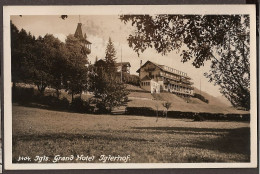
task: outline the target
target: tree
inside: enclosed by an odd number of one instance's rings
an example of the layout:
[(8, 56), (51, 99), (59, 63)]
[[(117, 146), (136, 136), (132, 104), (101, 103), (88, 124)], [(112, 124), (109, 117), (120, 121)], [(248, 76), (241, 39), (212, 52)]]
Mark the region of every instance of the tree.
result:
[[(249, 46), (249, 31), (242, 33), (242, 31), (238, 32), (241, 33), (235, 36), (231, 36), (225, 41), (226, 45), (223, 50), (222, 50), (217, 53), (221, 56), (220, 60), (216, 59), (212, 60), (211, 69), (209, 73), (205, 73), (206, 78), (207, 77), (213, 82), (221, 87), (221, 93), (230, 101), (233, 106), (247, 108), (249, 111), (250, 107), (250, 66), (249, 57), (250, 53)], [(240, 28), (239, 26), (236, 30)]]
[(165, 106), (166, 110), (166, 120), (167, 118), (168, 110), (171, 106), (171, 103), (169, 102), (165, 102), (163, 103), (162, 104), (164, 108)]
[(65, 45), (61, 41), (50, 34), (46, 34), (43, 38), (40, 35), (37, 39), (29, 33), (24, 30), (19, 31), (16, 26), (11, 23), (11, 29), (12, 37), (11, 41), (12, 69), (12, 79), (15, 89), (15, 83), (18, 82), (32, 83), (36, 85), (40, 93), (43, 95), (46, 87), (48, 86), (53, 87), (56, 91), (58, 98), (59, 96), (59, 90), (64, 87), (72, 96), (72, 101), (75, 94), (80, 94), (87, 89), (87, 67), (85, 66), (87, 63), (87, 58), (84, 52), (84, 46), (78, 39), (71, 35), (67, 37)]
[(18, 82), (23, 82), (26, 80), (25, 78), (27, 74), (27, 69), (23, 66), (23, 62), (30, 56), (32, 45), (34, 45), (36, 41), (34, 36), (33, 36), (29, 33), (28, 33), (23, 29), (22, 29), (19, 31), (17, 27), (11, 21), (10, 26), (11, 24), (11, 70), (12, 76), (13, 88), (15, 89), (17, 81)]
[(91, 85), (90, 86), (91, 91), (94, 93), (95, 98), (97, 98), (96, 102), (96, 106), (103, 112), (111, 112), (113, 108), (121, 106), (127, 103), (128, 99), (127, 95), (130, 93), (126, 90), (126, 85), (121, 82), (117, 79), (115, 74), (111, 74), (106, 72), (102, 66), (100, 67), (95, 67), (95, 71), (94, 72), (90, 74)]
[(156, 123), (158, 120), (158, 115), (159, 105), (157, 100), (155, 105), (156, 109)]
[(106, 54), (105, 58), (106, 66), (106, 72), (111, 73), (117, 72), (116, 71), (116, 64), (115, 66), (116, 60), (116, 51), (113, 43), (110, 37), (109, 36), (109, 40), (106, 48), (106, 53), (104, 54)]
[(56, 91), (57, 96), (59, 99), (60, 91), (63, 87), (64, 80), (66, 80), (64, 75), (67, 67), (66, 66), (68, 59), (67, 51), (64, 43), (62, 43), (59, 39), (54, 37), (53, 35), (47, 34), (44, 39), (48, 44), (49, 55), (52, 61), (51, 64), (50, 73), (52, 77), (50, 80), (50, 86), (54, 88)]
[(13, 88), (15, 89), (16, 82), (34, 83), (37, 87), (40, 93), (43, 94), (46, 87), (50, 84), (50, 80), (52, 79), (51, 71), (52, 61), (53, 54), (52, 47), (49, 47), (50, 43), (46, 38), (47, 34), (45, 38), (40, 37), (37, 39), (29, 33), (27, 33), (24, 29), (18, 30), (15, 25), (11, 23), (11, 46), (12, 74)]
[(55, 52), (54, 48), (51, 47), (50, 39), (48, 39), (49, 35), (47, 35), (43, 38), (39, 37), (35, 43), (34, 44), (34, 45), (30, 44), (26, 45), (28, 46), (28, 56), (23, 60), (22, 65), (26, 72), (25, 79), (26, 77), (26, 82), (30, 83), (34, 83), (37, 87), (41, 95), (43, 95), (46, 88), (46, 87), (50, 85), (53, 78), (52, 72), (53, 62), (53, 57), (55, 57)]
[[(210, 73), (212, 75), (205, 74), (211, 81), (215, 81), (220, 87), (220, 92), (229, 99), (234, 106), (242, 106), (250, 110), (250, 106), (243, 104), (250, 102), (249, 92), (250, 86), (249, 78), (250, 76), (248, 59), (249, 61), (249, 33), (249, 15), (158, 15), (154, 16), (146, 15), (121, 15), (120, 18), (124, 23), (131, 22), (136, 29), (135, 34), (133, 35), (129, 35), (128, 42), (130, 47), (139, 54), (149, 48), (154, 48), (159, 53), (164, 55), (174, 50), (181, 52), (182, 62), (186, 62), (192, 59), (192, 64), (197, 68), (204, 65), (204, 61), (211, 61), (212, 63), (211, 67), (214, 67)], [(236, 64), (241, 66), (240, 72), (243, 72), (243, 78), (237, 78), (236, 75), (229, 66), (230, 61), (236, 62)], [(240, 89), (234, 88), (233, 80), (236, 83), (241, 85)], [(226, 49), (226, 43), (227, 39), (230, 43), (230, 49)], [(218, 80), (219, 77), (230, 80)], [(221, 66), (225, 66), (221, 70), (217, 69)], [(245, 36), (242, 41), (241, 35)], [(239, 51), (234, 54), (234, 50)], [(225, 72), (222, 70), (226, 68)]]
[(73, 35), (69, 35), (66, 40), (66, 44), (65, 42), (67, 52), (68, 60), (67, 59), (66, 71), (64, 75), (65, 78), (64, 83), (65, 86), (67, 91), (72, 95), (72, 100), (74, 99), (74, 95), (76, 94), (80, 94), (85, 90), (87, 89), (87, 78), (88, 80), (87, 73), (88, 71), (86, 65), (88, 63), (86, 55), (83, 54), (82, 49), (82, 45), (79, 39), (75, 38)]

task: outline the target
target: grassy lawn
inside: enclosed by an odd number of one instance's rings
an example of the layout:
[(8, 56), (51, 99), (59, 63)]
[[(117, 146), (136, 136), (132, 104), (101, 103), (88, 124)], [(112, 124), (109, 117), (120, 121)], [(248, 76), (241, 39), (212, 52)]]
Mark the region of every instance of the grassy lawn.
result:
[(96, 156), (94, 162), (99, 162), (97, 158), (101, 155), (119, 155), (121, 156), (130, 155), (131, 158), (130, 163), (153, 163), (161, 162), (174, 163), (197, 162), (250, 162), (250, 133), (249, 122), (214, 122), (210, 121), (200, 122), (196, 122), (186, 119), (171, 119), (159, 118), (158, 123), (154, 117), (116, 115), (97, 115), (62, 112), (26, 107), (18, 106), (14, 104), (13, 107), (13, 162), (17, 162), (19, 156), (29, 156), (33, 158), (38, 155), (44, 155), (52, 158), (56, 155), (66, 156), (75, 155)]

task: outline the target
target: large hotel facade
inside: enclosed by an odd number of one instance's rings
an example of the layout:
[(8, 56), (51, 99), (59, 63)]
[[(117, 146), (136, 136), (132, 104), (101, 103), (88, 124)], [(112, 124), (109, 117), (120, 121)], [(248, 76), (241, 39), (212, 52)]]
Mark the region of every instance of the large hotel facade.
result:
[(153, 62), (149, 61), (142, 65), (141, 66), (137, 71), (139, 73), (140, 83), (141, 88), (152, 93), (159, 93), (163, 91), (166, 91), (171, 92), (177, 95), (185, 97), (189, 97), (193, 95), (193, 82), (189, 81), (192, 79), (186, 73), (164, 65), (159, 65)]

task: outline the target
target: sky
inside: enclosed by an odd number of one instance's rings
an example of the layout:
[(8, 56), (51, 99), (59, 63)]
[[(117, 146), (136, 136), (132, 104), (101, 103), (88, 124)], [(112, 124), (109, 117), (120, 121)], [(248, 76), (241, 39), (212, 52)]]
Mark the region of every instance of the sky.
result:
[(46, 35), (47, 34), (52, 34), (63, 42), (65, 42), (66, 37), (70, 34), (74, 34), (78, 23), (81, 21), (83, 33), (86, 33), (88, 40), (92, 43), (91, 50), (91, 54), (87, 56), (91, 62), (94, 63), (96, 57), (99, 59), (104, 59), (106, 46), (108, 42), (109, 37), (111, 37), (117, 51), (117, 62), (121, 62), (121, 56), (123, 62), (130, 62), (131, 66), (130, 73), (137, 75), (136, 71), (140, 66), (140, 61), (141, 59), (143, 64), (149, 60), (159, 64), (168, 66), (187, 73), (189, 77), (191, 77), (195, 87), (214, 96), (221, 96), (218, 86), (214, 86), (214, 84), (209, 82), (203, 75), (205, 72), (209, 72), (210, 68), (210, 62), (205, 62), (204, 66), (199, 68), (192, 67), (192, 60), (182, 64), (181, 60), (180, 53), (173, 51), (164, 56), (158, 53), (152, 48), (146, 50), (138, 56), (128, 45), (127, 39), (129, 35), (134, 33), (135, 28), (129, 24), (124, 24), (117, 15), (94, 15), (82, 16), (70, 15), (64, 20), (55, 15), (49, 16), (45, 15), (39, 16), (22, 16), (22, 17), (18, 16), (11, 16), (11, 20), (16, 25), (19, 30), (23, 28), (28, 32), (37, 37)]

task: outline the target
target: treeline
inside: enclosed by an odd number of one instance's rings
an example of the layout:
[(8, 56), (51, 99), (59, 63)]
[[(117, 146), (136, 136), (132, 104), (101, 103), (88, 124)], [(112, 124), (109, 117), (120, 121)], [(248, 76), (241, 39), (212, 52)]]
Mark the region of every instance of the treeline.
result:
[(11, 55), (13, 92), (16, 88), (16, 84), (20, 82), (35, 85), (40, 93), (40, 95), (44, 95), (45, 89), (48, 87), (55, 89), (57, 98), (59, 98), (61, 89), (64, 89), (72, 98), (72, 102), (77, 94), (81, 95), (83, 91), (92, 91), (96, 99), (91, 101), (101, 110), (109, 112), (115, 107), (125, 104), (127, 101), (127, 95), (126, 86), (116, 78), (116, 73), (115, 58), (116, 51), (110, 38), (107, 46), (105, 63), (106, 67), (102, 68), (89, 64), (86, 53), (85, 48), (80, 40), (71, 35), (67, 36), (65, 43), (62, 42), (57, 38), (50, 34), (47, 34), (43, 37), (40, 36), (36, 38), (22, 29), (19, 31), (17, 27), (11, 22)]

